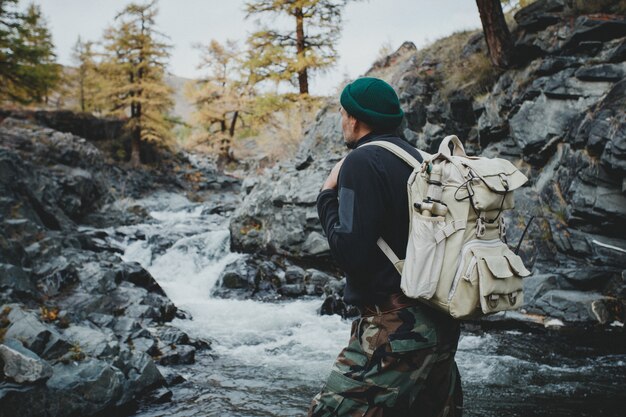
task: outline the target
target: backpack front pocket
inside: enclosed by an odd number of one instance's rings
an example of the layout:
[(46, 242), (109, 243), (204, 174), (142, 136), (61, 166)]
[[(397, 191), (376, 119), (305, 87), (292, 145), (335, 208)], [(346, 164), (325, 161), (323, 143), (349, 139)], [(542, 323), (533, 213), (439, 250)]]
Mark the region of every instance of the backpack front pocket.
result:
[(450, 315), (457, 318), (465, 319), (505, 310), (518, 309), (523, 303), (523, 287), (522, 278), (531, 274), (524, 266), (521, 258), (510, 250), (506, 244), (498, 239), (492, 240), (471, 240), (464, 245), (454, 279), (448, 297)]
[(434, 295), (442, 268), (446, 241), (445, 236), (442, 240), (440, 231), (445, 228), (445, 217), (426, 217), (414, 211), (411, 220), (411, 225), (406, 252), (406, 256), (402, 272), (401, 288), (408, 297), (430, 299)]
[(487, 255), (479, 258), (476, 266), (479, 280), (480, 298), (481, 310), (486, 314), (500, 311), (517, 309), (523, 305), (523, 287), (522, 278), (531, 274), (524, 266), (520, 257), (507, 248), (502, 255)]

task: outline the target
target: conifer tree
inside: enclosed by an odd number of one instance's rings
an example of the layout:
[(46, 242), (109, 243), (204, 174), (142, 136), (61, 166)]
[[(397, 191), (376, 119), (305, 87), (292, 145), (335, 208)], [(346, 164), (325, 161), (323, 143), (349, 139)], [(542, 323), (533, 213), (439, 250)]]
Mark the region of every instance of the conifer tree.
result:
[(194, 115), (210, 136), (219, 140), (219, 159), (232, 160), (231, 147), (237, 126), (241, 124), (251, 105), (254, 94), (254, 81), (252, 75), (243, 64), (241, 57), (241, 52), (236, 42), (229, 40), (223, 45), (213, 39), (209, 44), (201, 47), (201, 63), (198, 67), (206, 71), (206, 75), (197, 82), (190, 95), (198, 110)]
[(29, 5), (25, 12), (18, 11), (17, 0), (0, 0), (0, 98), (25, 103), (47, 101), (48, 96), (60, 78), (60, 67), (55, 61), (56, 57), (53, 51), (52, 38), (46, 22), (42, 15), (40, 7), (33, 4)]
[(164, 143), (171, 137), (171, 124), (166, 115), (172, 105), (172, 91), (166, 84), (164, 79), (170, 46), (162, 41), (164, 35), (157, 31), (155, 21), (157, 13), (156, 0), (142, 5), (131, 3), (116, 17), (116, 26), (109, 28), (105, 34), (105, 48), (108, 53), (103, 68), (109, 83), (109, 98), (112, 113), (122, 116), (128, 116), (127, 128), (131, 134), (131, 165), (136, 166), (141, 164), (140, 155), (141, 141), (150, 141)]
[(335, 63), (337, 55), (335, 46), (340, 34), (343, 9), (349, 0), (250, 0), (246, 2), (247, 16), (267, 15), (288, 16), (293, 22), (292, 29), (284, 31), (266, 26), (251, 35), (248, 40), (252, 52), (251, 63), (260, 79), (269, 79), (277, 82), (286, 81), (298, 86), (300, 94), (309, 94), (309, 78), (312, 73), (329, 68)]
[(76, 97), (77, 107), (83, 112), (90, 112), (101, 113), (104, 109), (103, 91), (107, 91), (107, 87), (103, 76), (96, 60), (96, 54), (94, 50), (94, 43), (90, 41), (83, 41), (79, 37), (73, 49), (72, 59), (77, 67), (70, 77), (69, 82), (73, 91), (72, 97)]

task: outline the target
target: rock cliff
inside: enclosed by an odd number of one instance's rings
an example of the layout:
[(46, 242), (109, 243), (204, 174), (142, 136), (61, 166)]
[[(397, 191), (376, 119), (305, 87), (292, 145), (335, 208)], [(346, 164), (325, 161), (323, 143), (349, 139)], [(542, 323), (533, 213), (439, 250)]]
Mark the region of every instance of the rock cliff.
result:
[[(50, 416), (91, 415), (129, 406), (149, 391), (166, 386), (168, 381), (156, 366), (193, 362), (195, 350), (209, 348), (209, 342), (190, 339), (187, 335), (169, 324), (175, 316), (182, 316), (150, 274), (137, 263), (123, 262), (118, 255), (124, 249), (111, 243), (106, 230), (93, 228), (146, 222), (147, 214), (140, 206), (115, 204), (117, 200), (130, 196), (138, 197), (159, 188), (180, 191), (201, 192), (199, 185), (187, 182), (185, 176), (197, 177), (206, 174), (202, 187), (232, 185), (228, 180), (209, 173), (192, 172), (184, 166), (175, 173), (151, 169), (131, 170), (109, 163), (101, 151), (84, 138), (41, 126), (38, 119), (24, 120), (9, 117), (0, 121), (0, 403), (0, 416)], [(50, 115), (53, 120), (63, 120), (67, 128), (77, 129), (70, 114)], [(162, 388), (156, 396), (168, 395), (167, 388)]]
[[(526, 280), (526, 315), (508, 314), (512, 318), (547, 323), (586, 324), (625, 322), (626, 275), (626, 19), (619, 15), (576, 15), (563, 0), (539, 1), (516, 13), (517, 26), (515, 30), (517, 67), (499, 73), (484, 63), (486, 47), (481, 33), (460, 33), (420, 51), (407, 42), (393, 54), (375, 63), (366, 75), (382, 77), (397, 89), (406, 117), (398, 133), (415, 146), (432, 152), (446, 134), (457, 134), (471, 153), (508, 158), (531, 179), (517, 197), (517, 209), (508, 217), (510, 242), (517, 243), (530, 217), (535, 216), (521, 250), (528, 265), (533, 265), (533, 276)], [(315, 205), (319, 187), (336, 161), (347, 152), (342, 143), (337, 102), (332, 101), (318, 113), (315, 123), (308, 129), (296, 159), (243, 182), (245, 198), (230, 222), (233, 250), (280, 255), (302, 263), (314, 262), (333, 270), (327, 244), (318, 221)]]

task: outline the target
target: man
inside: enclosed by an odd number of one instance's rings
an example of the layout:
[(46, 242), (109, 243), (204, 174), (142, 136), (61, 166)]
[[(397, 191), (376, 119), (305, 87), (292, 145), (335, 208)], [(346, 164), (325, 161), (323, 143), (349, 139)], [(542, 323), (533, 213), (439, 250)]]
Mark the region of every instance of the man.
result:
[(361, 318), (353, 322), (350, 341), (339, 355), (324, 388), (314, 399), (309, 412), (310, 417), (337, 416), (399, 417), (408, 416), (461, 416), (462, 404), (460, 381), (454, 358), (459, 336), (459, 322), (403, 295), (400, 288), (400, 275), (376, 243), (381, 236), (401, 260), (405, 258), (409, 221), (407, 183), (412, 168), (389, 151), (378, 146), (362, 146), (373, 141), (386, 141), (398, 145), (421, 162), (421, 156), (416, 149), (393, 133), (401, 123), (403, 116), (396, 93), (386, 82), (375, 78), (360, 78), (345, 87), (340, 97), (342, 130), (346, 146), (353, 150), (334, 167), (325, 182), (317, 200), (318, 215), (327, 236), (332, 255), (348, 277), (343, 300), (360, 308)]

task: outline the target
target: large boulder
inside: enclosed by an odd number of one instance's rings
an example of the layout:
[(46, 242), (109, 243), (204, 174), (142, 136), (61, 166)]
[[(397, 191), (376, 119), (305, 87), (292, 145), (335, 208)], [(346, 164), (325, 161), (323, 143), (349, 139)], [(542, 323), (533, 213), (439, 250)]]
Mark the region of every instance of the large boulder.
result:
[(0, 345), (0, 364), (4, 377), (21, 384), (24, 383), (34, 383), (48, 379), (53, 373), (52, 368), (49, 364), (40, 358), (33, 352), (26, 349), (16, 340), (9, 340)]

